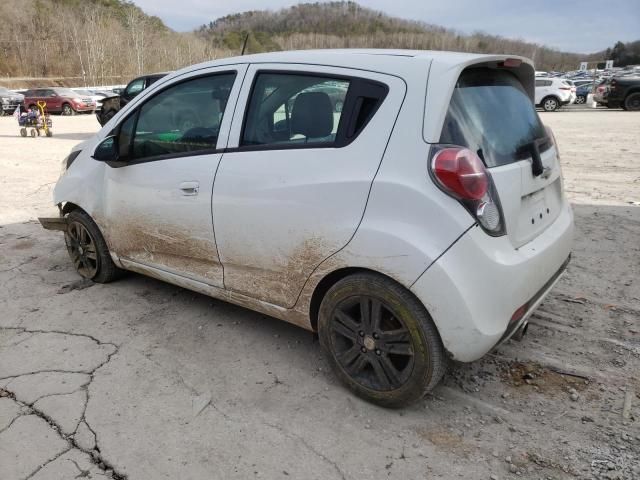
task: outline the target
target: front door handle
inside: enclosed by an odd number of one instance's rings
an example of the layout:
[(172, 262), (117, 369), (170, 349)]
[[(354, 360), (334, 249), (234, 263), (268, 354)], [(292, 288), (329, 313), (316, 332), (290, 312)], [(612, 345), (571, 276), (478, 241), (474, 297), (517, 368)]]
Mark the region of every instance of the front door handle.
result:
[(189, 181), (191, 182), (182, 182), (179, 187), (182, 192), (182, 195), (189, 196), (193, 196), (198, 194), (199, 192), (199, 183), (194, 181)]

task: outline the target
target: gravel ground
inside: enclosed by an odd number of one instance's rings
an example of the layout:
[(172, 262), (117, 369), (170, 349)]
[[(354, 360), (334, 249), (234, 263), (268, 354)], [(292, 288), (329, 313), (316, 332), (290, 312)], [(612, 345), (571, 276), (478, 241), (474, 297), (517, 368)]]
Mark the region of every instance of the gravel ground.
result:
[(565, 276), (532, 318), (528, 334), (522, 342), (510, 342), (473, 364), (455, 364), (435, 392), (407, 410), (384, 410), (357, 400), (336, 382), (311, 334), (288, 324), (148, 278), (133, 274), (108, 286), (80, 282), (70, 265), (60, 234), (41, 230), (34, 217), (52, 214), (51, 190), (60, 170), (60, 162), (74, 144), (96, 132), (98, 125), (92, 116), (54, 117), (54, 138), (20, 138), (13, 118), (0, 118), (0, 478), (6, 480), (28, 478), (52, 480), (108, 476), (131, 479), (246, 479), (250, 478), (341, 479), (379, 478), (568, 479), (640, 479), (640, 206), (640, 113), (574, 108), (541, 116), (554, 130), (560, 147), (567, 191), (574, 205), (577, 229), (573, 259)]

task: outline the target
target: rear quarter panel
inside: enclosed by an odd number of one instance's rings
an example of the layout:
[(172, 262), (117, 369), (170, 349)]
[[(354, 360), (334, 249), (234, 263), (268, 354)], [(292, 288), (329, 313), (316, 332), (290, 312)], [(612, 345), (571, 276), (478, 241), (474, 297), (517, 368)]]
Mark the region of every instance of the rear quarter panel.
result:
[(309, 278), (295, 307), (300, 312), (308, 313), (309, 301), (316, 286), (327, 275), (341, 268), (352, 267), (372, 270), (390, 277), (409, 289), (415, 281), (460, 235), (474, 224), (473, 219), (459, 203), (441, 192), (431, 179), (428, 172), (428, 162), (430, 145), (423, 140), (423, 122), (433, 120), (432, 112), (424, 110), (429, 63), (415, 62), (415, 69), (406, 75), (407, 93), (371, 188), (362, 220), (354, 236), (346, 246), (320, 264)]

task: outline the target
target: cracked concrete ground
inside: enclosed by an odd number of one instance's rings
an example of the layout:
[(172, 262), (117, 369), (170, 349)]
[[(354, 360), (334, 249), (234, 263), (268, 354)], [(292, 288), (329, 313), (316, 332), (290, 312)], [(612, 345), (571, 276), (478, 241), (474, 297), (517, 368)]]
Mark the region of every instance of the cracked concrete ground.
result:
[(50, 190), (58, 174), (60, 161), (72, 145), (98, 129), (93, 116), (56, 117), (54, 138), (21, 139), (11, 118), (0, 118), (0, 466), (1, 480), (98, 478), (157, 479), (209, 479), (286, 478), (305, 479), (416, 478), (640, 479), (640, 243), (640, 208), (627, 202), (640, 200), (640, 124), (640, 115), (609, 111), (571, 110), (542, 116), (559, 138), (568, 195), (575, 203), (577, 233), (573, 260), (568, 272), (534, 316), (528, 335), (522, 343), (510, 342), (472, 365), (453, 365), (443, 383), (422, 402), (403, 410), (384, 410), (358, 400), (339, 385), (322, 358), (318, 344), (308, 332), (256, 313), (135, 274), (109, 285), (80, 285), (68, 259), (60, 233), (43, 231), (33, 218), (51, 212)]

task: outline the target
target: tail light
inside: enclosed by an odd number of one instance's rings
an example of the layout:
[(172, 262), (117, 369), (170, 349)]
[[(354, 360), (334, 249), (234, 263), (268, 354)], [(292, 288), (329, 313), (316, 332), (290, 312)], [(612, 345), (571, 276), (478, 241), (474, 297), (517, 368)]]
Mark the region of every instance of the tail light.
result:
[(505, 235), (504, 223), (498, 196), (490, 176), (479, 156), (468, 148), (445, 145), (434, 145), (432, 149), (430, 171), (439, 188), (460, 202), (478, 222), (487, 233), (493, 236)]
[(558, 88), (561, 90), (570, 90), (573, 88), (568, 86), (567, 86), (563, 86)]

